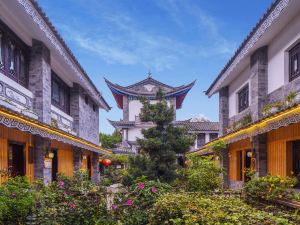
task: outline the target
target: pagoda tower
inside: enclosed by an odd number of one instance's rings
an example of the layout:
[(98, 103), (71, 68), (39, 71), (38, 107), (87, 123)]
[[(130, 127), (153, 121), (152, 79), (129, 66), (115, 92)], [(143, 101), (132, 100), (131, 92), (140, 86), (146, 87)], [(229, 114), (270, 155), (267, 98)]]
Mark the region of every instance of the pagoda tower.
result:
[(178, 87), (174, 87), (160, 82), (152, 78), (150, 73), (147, 78), (141, 81), (131, 85), (127, 86), (122, 86), (111, 82), (106, 79), (105, 80), (113, 95), (116, 101), (117, 105), (123, 112), (123, 119), (119, 121), (113, 121), (109, 120), (112, 126), (122, 133), (122, 145), (118, 147), (117, 152), (122, 153), (138, 153), (139, 148), (137, 144), (137, 138), (143, 138), (141, 131), (142, 129), (146, 129), (153, 126), (153, 123), (146, 122), (142, 122), (139, 117), (140, 111), (143, 106), (139, 99), (142, 96), (147, 98), (151, 102), (156, 103), (156, 94), (160, 87), (162, 89), (165, 95), (168, 105), (173, 107), (175, 111), (175, 119), (176, 117), (176, 110), (181, 108), (184, 100), (187, 94), (191, 89), (195, 83), (195, 81), (187, 85), (183, 85)]

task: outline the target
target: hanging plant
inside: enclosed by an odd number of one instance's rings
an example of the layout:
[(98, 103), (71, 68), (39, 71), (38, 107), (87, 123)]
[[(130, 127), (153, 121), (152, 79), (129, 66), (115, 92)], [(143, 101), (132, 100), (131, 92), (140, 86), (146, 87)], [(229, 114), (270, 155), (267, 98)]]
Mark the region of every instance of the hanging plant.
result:
[(220, 156), (221, 156), (222, 149), (223, 150), (227, 148), (225, 147), (227, 147), (225, 142), (223, 141), (225, 140), (220, 140), (222, 139), (218, 140), (214, 142), (213, 143), (211, 146), (211, 148), (215, 155)]

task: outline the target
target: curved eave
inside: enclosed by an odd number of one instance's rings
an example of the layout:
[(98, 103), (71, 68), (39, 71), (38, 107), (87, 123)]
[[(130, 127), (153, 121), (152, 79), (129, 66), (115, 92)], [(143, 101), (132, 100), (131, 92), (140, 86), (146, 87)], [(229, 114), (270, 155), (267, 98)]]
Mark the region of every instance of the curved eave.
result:
[(26, 116), (21, 115), (10, 110), (4, 107), (0, 106), (0, 124), (10, 128), (14, 128), (22, 131), (30, 133), (34, 135), (38, 135), (42, 137), (47, 138), (75, 146), (95, 152), (105, 154), (112, 154), (112, 152), (99, 146), (88, 141), (60, 130), (51, 126), (30, 118)]
[[(119, 108), (123, 110), (123, 96), (127, 96), (138, 97), (141, 95), (137, 93), (129, 90), (126, 90), (126, 88), (116, 84), (111, 83), (111, 82), (106, 79), (105, 80), (105, 81), (110, 89), (116, 101)], [(187, 85), (179, 87), (165, 94), (166, 97), (176, 97), (176, 108), (178, 109), (182, 107), (182, 104), (187, 94), (194, 85), (196, 81), (196, 80), (191, 83)], [(143, 95), (149, 98), (154, 99), (156, 98), (156, 96), (152, 94), (148, 95)]]
[(129, 128), (134, 126), (134, 123), (130, 122), (131, 121), (126, 122), (122, 121), (113, 121), (108, 119), (109, 123), (115, 128), (118, 129), (125, 128)]

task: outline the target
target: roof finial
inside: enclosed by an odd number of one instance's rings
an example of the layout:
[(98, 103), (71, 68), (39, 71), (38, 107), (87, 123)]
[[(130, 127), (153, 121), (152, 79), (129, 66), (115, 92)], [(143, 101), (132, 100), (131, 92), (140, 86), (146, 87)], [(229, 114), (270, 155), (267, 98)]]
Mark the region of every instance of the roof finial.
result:
[(152, 78), (152, 74), (150, 69), (149, 68), (148, 74), (148, 78)]

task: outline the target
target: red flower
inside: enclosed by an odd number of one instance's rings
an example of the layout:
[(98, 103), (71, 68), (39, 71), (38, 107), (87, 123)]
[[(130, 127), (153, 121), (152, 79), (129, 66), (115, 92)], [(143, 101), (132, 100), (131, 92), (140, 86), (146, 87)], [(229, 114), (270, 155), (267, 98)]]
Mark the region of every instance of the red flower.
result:
[(153, 187), (151, 188), (151, 192), (156, 193), (158, 191), (157, 188)]
[(145, 185), (142, 183), (141, 183), (137, 185), (139, 189), (144, 189)]
[(73, 203), (71, 203), (69, 204), (70, 208), (74, 209), (75, 208), (75, 204)]
[(129, 206), (133, 205), (133, 201), (130, 199), (129, 198), (126, 202), (126, 205)]

